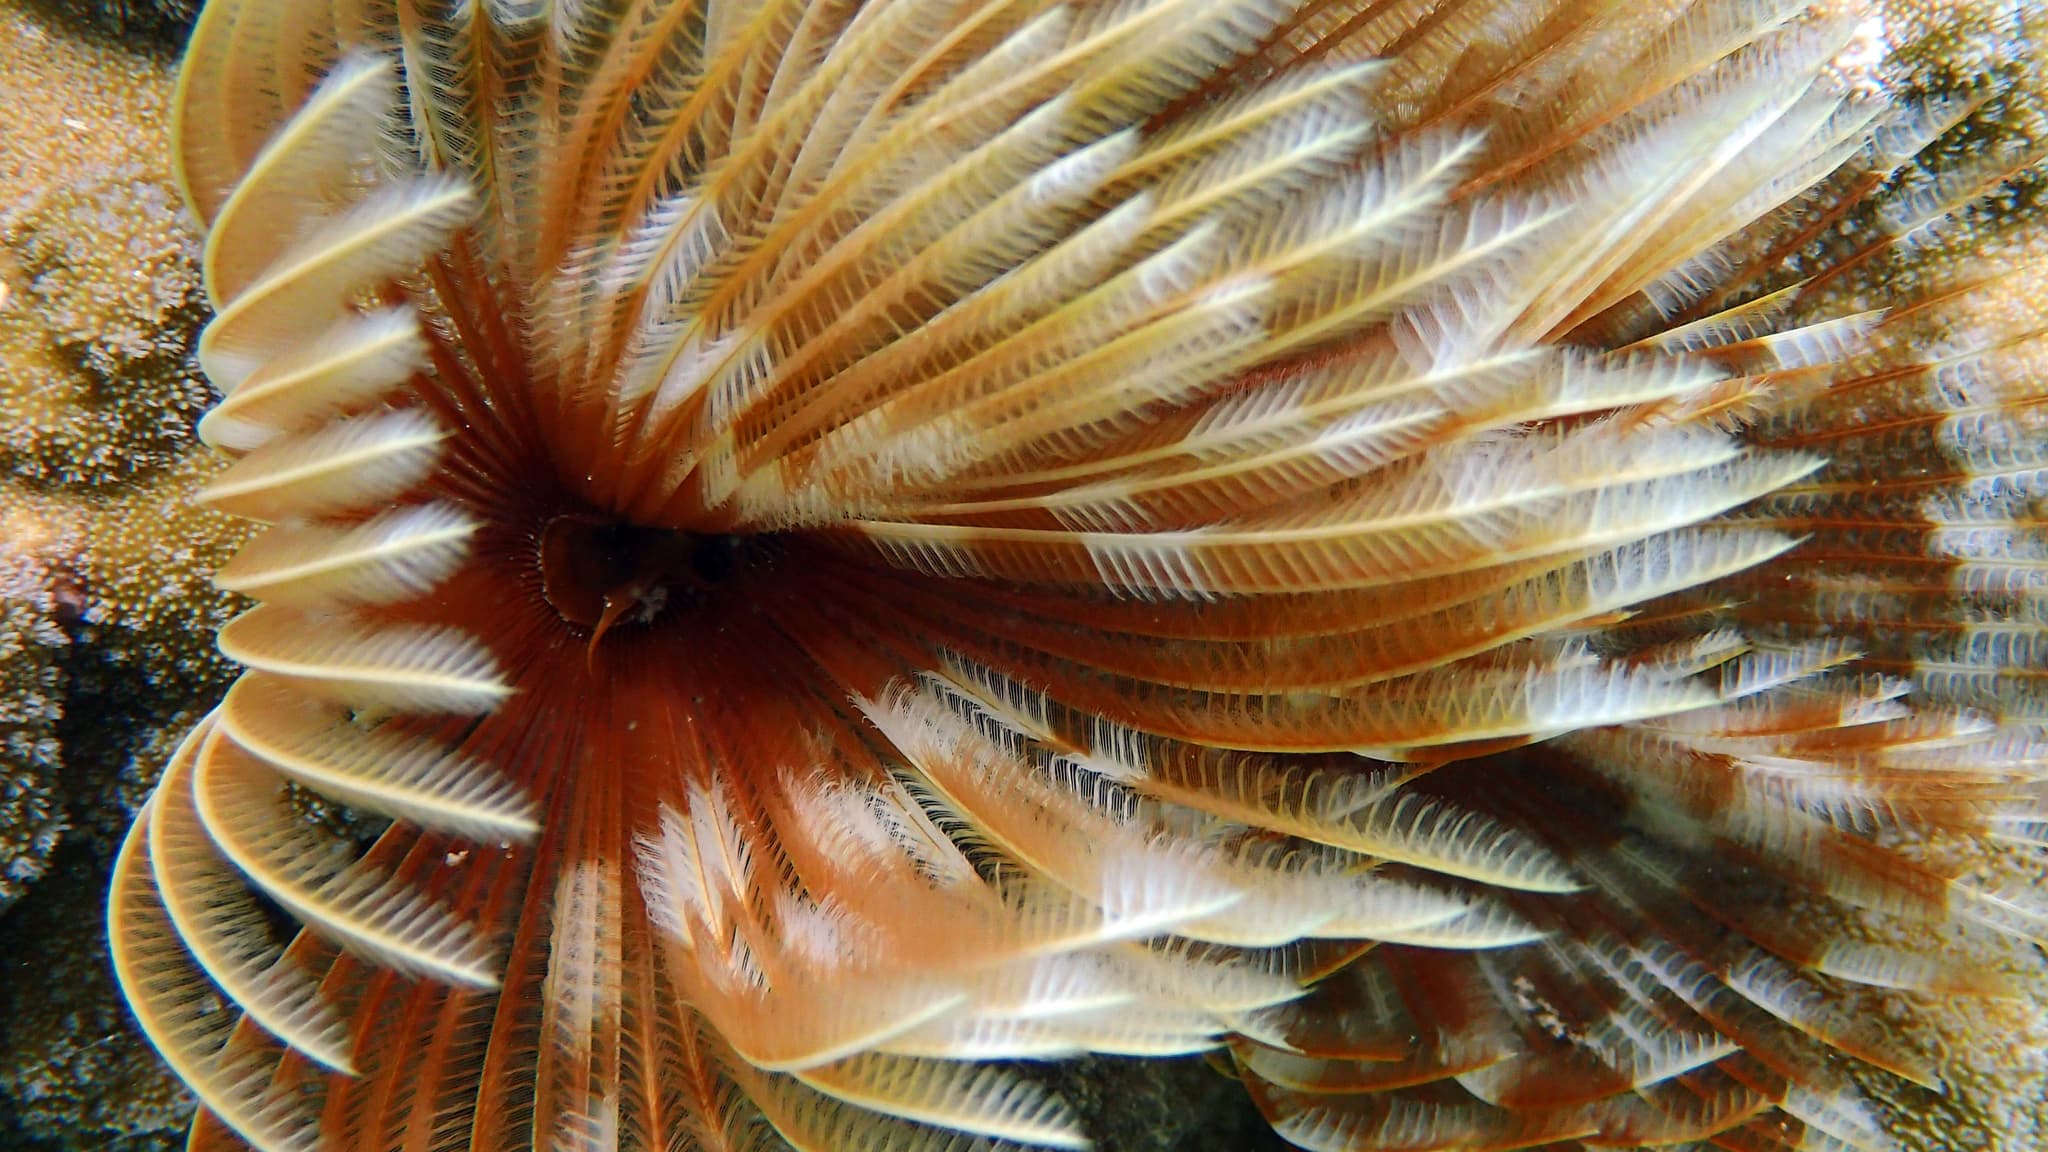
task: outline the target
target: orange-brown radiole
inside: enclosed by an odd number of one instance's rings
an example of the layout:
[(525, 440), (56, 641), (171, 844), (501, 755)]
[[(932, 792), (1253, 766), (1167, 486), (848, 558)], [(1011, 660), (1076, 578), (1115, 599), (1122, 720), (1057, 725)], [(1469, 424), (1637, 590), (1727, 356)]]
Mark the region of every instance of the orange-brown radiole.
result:
[[(582, 3), (214, 0), (197, 27), (179, 99), (180, 158), (218, 311), (200, 354), (225, 397), (201, 429), (236, 462), (202, 498), (270, 525), (219, 577), (261, 603), (219, 637), (249, 670), (179, 752), (123, 850), (110, 905), (116, 964), (140, 1022), (203, 1102), (194, 1146), (289, 1150), (1081, 1147), (1074, 1113), (997, 1061), (1096, 1052), (1167, 1056), (1221, 1047), (1279, 1133), (1307, 1149), (1885, 1146), (1853, 1068), (1937, 1084), (1942, 1070), (1852, 1006), (1851, 987), (1998, 993), (1996, 967), (1890, 940), (2042, 938), (2040, 901), (1900, 849), (1930, 837), (2039, 842), (2037, 699), (2011, 656), (2033, 642), (2041, 538), (2024, 426), (2035, 325), (2007, 301), (2029, 258), (1929, 265), (1897, 299), (1866, 298), (1901, 236), (1924, 247), (2028, 155), (1922, 173), (1927, 146), (1974, 123), (1979, 97), (1892, 99), (1866, 50), (1873, 11), (1852, 3), (1215, 0), (588, 0)], [(359, 857), (294, 818), (293, 785), (394, 820)]]

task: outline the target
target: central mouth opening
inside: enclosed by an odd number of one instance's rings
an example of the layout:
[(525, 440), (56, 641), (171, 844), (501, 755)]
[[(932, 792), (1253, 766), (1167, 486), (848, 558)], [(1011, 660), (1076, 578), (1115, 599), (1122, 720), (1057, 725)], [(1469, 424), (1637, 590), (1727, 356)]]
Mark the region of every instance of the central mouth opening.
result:
[(545, 598), (564, 621), (592, 630), (592, 645), (611, 628), (653, 622), (679, 600), (726, 585), (746, 563), (750, 551), (748, 536), (701, 534), (646, 526), (594, 513), (574, 512), (554, 516), (540, 532), (537, 555)]

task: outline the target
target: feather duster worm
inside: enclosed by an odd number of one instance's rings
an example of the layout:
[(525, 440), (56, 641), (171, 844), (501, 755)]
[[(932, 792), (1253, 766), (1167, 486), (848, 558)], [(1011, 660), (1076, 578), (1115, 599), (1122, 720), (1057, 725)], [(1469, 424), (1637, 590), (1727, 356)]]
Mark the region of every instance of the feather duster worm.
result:
[[(1844, 998), (1849, 985), (1990, 994), (1998, 975), (1885, 937), (2048, 934), (2043, 904), (1904, 850), (1931, 835), (2039, 839), (2037, 325), (2008, 287), (2025, 257), (1935, 269), (1892, 300), (1859, 301), (1845, 274), (1968, 207), (2032, 155), (1898, 175), (1990, 94), (1894, 101), (1860, 45), (1869, 11), (1780, 0), (578, 0), (213, 0), (198, 26), (179, 92), (178, 154), (217, 312), (199, 353), (225, 397), (200, 430), (236, 460), (201, 499), (269, 526), (218, 578), (260, 602), (219, 636), (247, 673), (180, 749), (122, 851), (110, 907), (117, 968), (140, 1022), (203, 1102), (193, 1147), (325, 1150), (1080, 1147), (1069, 1109), (990, 1060), (1225, 1050), (1278, 1132), (1305, 1149), (1884, 1148), (1853, 1068), (1939, 1078)], [(345, 851), (293, 816), (299, 787), (393, 821), (366, 852)]]

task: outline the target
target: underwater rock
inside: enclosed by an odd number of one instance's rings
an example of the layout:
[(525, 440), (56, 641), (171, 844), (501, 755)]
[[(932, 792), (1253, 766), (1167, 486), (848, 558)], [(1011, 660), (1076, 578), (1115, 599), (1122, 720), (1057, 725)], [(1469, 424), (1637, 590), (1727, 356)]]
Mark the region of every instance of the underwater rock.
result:
[(74, 559), (77, 618), (71, 629), (73, 648), (67, 664), (69, 707), (81, 720), (65, 727), (66, 797), (77, 825), (109, 854), (118, 843), (118, 832), (146, 797), (177, 738), (213, 704), (235, 669), (214, 647), (211, 634), (237, 611), (236, 602), (213, 587), (210, 574), (246, 535), (190, 501), (189, 492), (216, 466), (210, 456), (192, 453), (154, 481), (126, 486), (113, 499), (51, 504), (78, 516), (87, 544)]
[[(206, 312), (196, 276), (197, 236), (175, 193), (169, 169), (167, 133), (173, 58), (164, 49), (134, 50), (107, 36), (71, 28), (27, 0), (0, 0), (0, 132), (0, 500), (32, 517), (49, 539), (44, 562), (66, 571), (72, 645), (65, 659), (72, 715), (92, 717), (65, 741), (66, 781), (84, 821), (117, 828), (148, 787), (160, 758), (152, 733), (215, 692), (229, 670), (213, 649), (211, 633), (232, 611), (209, 577), (241, 535), (223, 518), (193, 505), (189, 495), (217, 463), (195, 440), (191, 421), (210, 396), (190, 354)], [(124, 771), (136, 776), (123, 792), (118, 780)]]
[(72, 643), (64, 669), (77, 730), (65, 739), (66, 786), (79, 821), (102, 831), (120, 827), (153, 780), (161, 755), (155, 733), (188, 724), (190, 709), (216, 692), (229, 671), (210, 635), (232, 610), (209, 576), (242, 536), (227, 520), (192, 504), (190, 493), (218, 464), (195, 440), (191, 421), (210, 396), (191, 359), (197, 330), (206, 313), (196, 274), (197, 236), (173, 189), (166, 133), (173, 60), (164, 50), (135, 51), (106, 36), (69, 28), (25, 0), (0, 0), (0, 38), (15, 49), (0, 55), (0, 500), (33, 518), (46, 542), (43, 563), (66, 572)]
[(0, 982), (0, 1146), (12, 1152), (64, 1152), (87, 1149), (97, 1152), (164, 1152), (181, 1146), (191, 1103), (180, 1084), (162, 1066), (136, 1032), (109, 972), (103, 921), (103, 868), (92, 845), (80, 845), (59, 852), (57, 869), (8, 919)]
[(0, 3), (0, 36), (7, 49), (0, 53), (0, 213), (12, 213), (56, 183), (137, 164), (168, 182), (168, 110), (176, 58), (176, 47), (152, 41), (134, 43), (69, 22), (42, 0), (5, 0)]
[(0, 498), (0, 913), (5, 911), (44, 872), (66, 824), (55, 794), (61, 755), (57, 727), (62, 715), (63, 676), (59, 658), (67, 642), (56, 621), (57, 595), (47, 557), (57, 542), (43, 521), (26, 507), (11, 506)]
[(197, 241), (167, 180), (128, 163), (57, 185), (7, 215), (0, 231), (0, 267), (14, 286), (0, 316), (0, 408), (9, 418), (0, 431), (0, 469), (16, 484), (47, 490), (96, 490), (156, 476), (192, 452), (192, 424), (210, 396), (193, 357), (193, 336), (205, 310), (196, 270)]
[(241, 534), (190, 502), (189, 493), (216, 464), (192, 437), (192, 417), (208, 396), (189, 359), (204, 309), (195, 271), (196, 237), (172, 187), (165, 138), (173, 56), (161, 45), (139, 49), (57, 17), (48, 4), (0, 1), (0, 217), (0, 958), (0, 1147), (15, 1152), (80, 1149), (146, 1152), (175, 1146), (191, 1104), (137, 1034), (108, 974), (102, 905), (108, 857), (175, 740), (218, 694), (230, 671), (210, 640), (232, 606), (209, 578)]
[(1056, 1091), (1074, 1107), (1097, 1152), (1290, 1152), (1290, 1146), (1273, 1133), (1234, 1081), (1201, 1058), (1157, 1060), (1092, 1056), (1026, 1068), (1029, 1078)]
[(48, 4), (70, 18), (139, 42), (153, 40), (169, 43), (179, 42), (190, 27), (201, 5), (201, 0), (47, 0)]

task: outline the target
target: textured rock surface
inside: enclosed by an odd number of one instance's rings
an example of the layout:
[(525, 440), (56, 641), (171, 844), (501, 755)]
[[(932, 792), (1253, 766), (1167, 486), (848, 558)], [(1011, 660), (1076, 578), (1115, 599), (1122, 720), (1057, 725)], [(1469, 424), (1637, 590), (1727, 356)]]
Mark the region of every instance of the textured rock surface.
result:
[(106, 942), (98, 926), (103, 916), (104, 869), (96, 845), (80, 844), (60, 852), (55, 871), (8, 920), (0, 998), (0, 1146), (12, 1152), (65, 1152), (89, 1149), (110, 1152), (155, 1152), (183, 1146), (181, 1129), (192, 1105), (180, 1085), (163, 1073), (151, 1051), (136, 1037), (108, 969)]
[(1034, 1071), (1034, 1078), (1054, 1088), (1076, 1108), (1097, 1152), (1286, 1152), (1291, 1147), (1277, 1137), (1258, 1114), (1240, 1086), (1199, 1058), (1155, 1061), (1093, 1057), (1084, 1060), (1043, 1066)]
[[(2008, 978), (2013, 995), (1989, 1000), (1922, 997), (1911, 1001), (1862, 993), (1867, 1012), (1884, 1020), (1911, 1047), (1926, 1055), (1948, 1078), (1939, 1092), (1873, 1073), (1859, 1078), (1885, 1116), (1886, 1127), (1912, 1152), (1964, 1152), (1980, 1148), (2023, 1152), (2048, 1147), (2048, 969), (2039, 946), (2005, 939), (1989, 945), (1984, 939), (1952, 932), (1943, 945)], [(1974, 874), (2014, 887), (2048, 885), (2048, 860), (2034, 849), (1987, 849), (1980, 845), (1936, 844), (1926, 850), (1928, 858), (1966, 860)], [(1895, 930), (1892, 935), (1872, 934), (1875, 943), (1912, 947), (1918, 932)]]
[(203, 0), (43, 0), (44, 6), (67, 17), (129, 37), (156, 37), (172, 42), (187, 31)]
[(153, 780), (169, 734), (180, 734), (225, 680), (210, 634), (229, 609), (207, 577), (235, 541), (217, 520), (192, 510), (187, 495), (211, 461), (192, 444), (191, 422), (208, 395), (189, 355), (203, 312), (194, 262), (197, 239), (180, 213), (164, 157), (173, 56), (152, 38), (139, 49), (35, 0), (0, 0), (0, 253), (0, 1147), (15, 1152), (103, 1149), (133, 1152), (180, 1146), (188, 1100), (135, 1033), (108, 972), (101, 919), (106, 867), (118, 834)]
[(160, 175), (134, 163), (120, 163), (44, 188), (8, 213), (0, 236), (0, 268), (14, 287), (0, 318), (0, 405), (11, 417), (0, 433), (0, 468), (14, 483), (42, 490), (97, 491), (156, 477), (191, 452), (192, 424), (207, 403), (208, 389), (194, 362), (191, 338), (205, 309), (196, 267), (197, 239), (180, 214), (175, 191)]
[(57, 794), (61, 757), (57, 726), (61, 720), (64, 679), (60, 660), (69, 642), (56, 621), (57, 604), (47, 557), (66, 545), (28, 507), (0, 500), (0, 912), (4, 912), (44, 872), (66, 824)]

